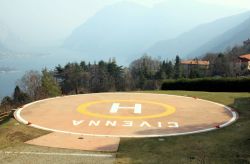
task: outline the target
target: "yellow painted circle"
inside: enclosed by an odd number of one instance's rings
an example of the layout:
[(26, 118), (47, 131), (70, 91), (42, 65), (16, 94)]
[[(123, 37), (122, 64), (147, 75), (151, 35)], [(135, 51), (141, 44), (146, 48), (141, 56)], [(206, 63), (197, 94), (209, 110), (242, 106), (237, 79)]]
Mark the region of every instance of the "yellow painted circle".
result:
[[(77, 108), (77, 111), (83, 114), (94, 117), (98, 118), (115, 119), (146, 119), (157, 118), (167, 116), (174, 113), (176, 111), (175, 107), (162, 103), (151, 101), (137, 100), (102, 100), (98, 101), (93, 101), (82, 104)], [(145, 103), (152, 104), (156, 105), (161, 106), (163, 107), (165, 111), (161, 113), (152, 115), (140, 116), (115, 116), (107, 115), (103, 114), (93, 113), (87, 110), (87, 108), (93, 105), (98, 104), (104, 103), (108, 103), (111, 102), (140, 102)]]

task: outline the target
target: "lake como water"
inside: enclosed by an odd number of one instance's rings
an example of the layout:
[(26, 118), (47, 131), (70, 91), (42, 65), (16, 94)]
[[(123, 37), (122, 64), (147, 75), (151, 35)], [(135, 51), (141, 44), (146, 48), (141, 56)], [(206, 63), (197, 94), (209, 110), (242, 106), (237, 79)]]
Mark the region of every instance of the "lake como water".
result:
[[(12, 70), (7, 72), (1, 72), (0, 70), (0, 100), (5, 96), (11, 96), (16, 85), (18, 80), (25, 74), (25, 72), (32, 70), (35, 70), (40, 72), (42, 69), (46, 68), (50, 70), (54, 69), (59, 64), (63, 66), (67, 63), (70, 62), (78, 62), (78, 63), (82, 61), (89, 62), (99, 61), (101, 60), (108, 61), (110, 57), (102, 55), (84, 55), (83, 53), (70, 50), (62, 49), (58, 49), (58, 48), (54, 50), (50, 50), (47, 52), (43, 52), (38, 55), (32, 55), (13, 57), (9, 57), (2, 59), (0, 59), (0, 68), (3, 67), (9, 68)], [(128, 58), (125, 56), (118, 56), (117, 61), (118, 64), (121, 65), (128, 66), (128, 62), (129, 63), (137, 57), (135, 57), (132, 59)]]
[(9, 57), (2, 59), (0, 59), (0, 68), (8, 68), (11, 70), (6, 72), (2, 71), (0, 73), (0, 99), (1, 99), (5, 96), (11, 96), (16, 85), (18, 80), (25, 74), (25, 72), (32, 70), (35, 70), (40, 72), (42, 69), (46, 68), (50, 70), (55, 68), (55, 66), (60, 65), (58, 64), (64, 65), (69, 62), (79, 62), (82, 60), (86, 60), (90, 57), (87, 56), (83, 57), (80, 53), (76, 53), (71, 51), (60, 50), (56, 50), (48, 53), (44, 55), (33, 55), (25, 56)]

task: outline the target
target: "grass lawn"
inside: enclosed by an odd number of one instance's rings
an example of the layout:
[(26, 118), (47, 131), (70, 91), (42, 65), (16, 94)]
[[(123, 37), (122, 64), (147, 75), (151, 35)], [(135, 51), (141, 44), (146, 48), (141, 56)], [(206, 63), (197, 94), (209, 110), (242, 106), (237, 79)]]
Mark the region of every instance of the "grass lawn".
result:
[(114, 163), (115, 158), (103, 158), (75, 156), (73, 155), (69, 156), (65, 155), (46, 155), (24, 154), (6, 154), (1, 152), (26, 152), (49, 153), (78, 154), (91, 154), (94, 152), (90, 152), (77, 150), (54, 148), (45, 147), (41, 146), (37, 146), (26, 144), (24, 142), (37, 137), (47, 134), (48, 132), (30, 127), (20, 124), (14, 119), (11, 119), (0, 125), (0, 164), (6, 164), (4, 163), (13, 164), (43, 164), (47, 163), (50, 164), (63, 164), (76, 163), (83, 164), (87, 163), (96, 164), (107, 164)]
[(120, 145), (117, 155), (116, 163), (120, 164), (121, 163), (171, 163), (199, 163), (203, 164), (207, 163), (216, 164), (246, 164), (250, 163), (250, 93), (220, 93), (202, 92), (180, 91), (146, 91), (150, 93), (170, 94), (190, 96), (196, 96), (196, 97), (213, 101), (227, 105), (233, 108), (238, 112), (240, 117), (237, 122), (225, 128), (210, 132), (197, 134), (173, 137), (164, 137), (165, 141), (159, 141), (158, 138), (132, 139), (122, 139)]
[(0, 150), (6, 148), (16, 146), (23, 145), (23, 142), (27, 141), (34, 138), (50, 133), (48, 132), (33, 128), (27, 126), (19, 123), (14, 119), (11, 119), (0, 125)]
[[(119, 164), (128, 163), (155, 163), (157, 164), (162, 163), (166, 164), (167, 163), (198, 163), (205, 164), (203, 163), (220, 164), (239, 164), (250, 163), (250, 93), (220, 93), (202, 92), (180, 91), (146, 91), (150, 93), (169, 94), (192, 96), (217, 102), (227, 105), (235, 109), (239, 113), (240, 117), (237, 122), (225, 128), (210, 132), (183, 136), (169, 137), (165, 137), (163, 141), (159, 141), (158, 138), (132, 139), (122, 139), (117, 154), (117, 158), (115, 163)], [(48, 133), (44, 131), (25, 126), (17, 123), (14, 119), (11, 119), (0, 125), (0, 150), (24, 151), (39, 151), (46, 152), (50, 151), (57, 152), (79, 152), (81, 151), (66, 150), (51, 148), (32, 146), (22, 143), (26, 141)], [(72, 162), (79, 163), (86, 163), (86, 159), (75, 159), (76, 157), (66, 160), (61, 157), (58, 157), (58, 162), (51, 162), (54, 163), (68, 163)], [(1, 160), (13, 160), (8, 157), (4, 158), (0, 159)], [(41, 160), (41, 156), (37, 159), (36, 163)], [(48, 159), (44, 159), (42, 163), (48, 161)], [(53, 161), (55, 159), (49, 159)]]

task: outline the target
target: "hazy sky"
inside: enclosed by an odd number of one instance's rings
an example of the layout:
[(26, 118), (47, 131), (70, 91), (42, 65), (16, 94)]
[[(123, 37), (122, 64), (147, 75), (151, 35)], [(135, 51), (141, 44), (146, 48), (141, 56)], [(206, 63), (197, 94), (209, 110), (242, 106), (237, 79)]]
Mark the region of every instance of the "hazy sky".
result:
[[(56, 41), (58, 43), (62, 39), (69, 35), (73, 29), (80, 25), (99, 10), (104, 7), (116, 3), (123, 1), (121, 0), (0, 0), (0, 22), (3, 22), (22, 39), (31, 44), (34, 42), (39, 43), (42, 45), (48, 45)], [(205, 3), (209, 3), (226, 6), (245, 9), (247, 8), (250, 9), (250, 0), (197, 0)], [(166, 0), (128, 0), (130, 1), (144, 5), (148, 7), (152, 7), (155, 4)]]

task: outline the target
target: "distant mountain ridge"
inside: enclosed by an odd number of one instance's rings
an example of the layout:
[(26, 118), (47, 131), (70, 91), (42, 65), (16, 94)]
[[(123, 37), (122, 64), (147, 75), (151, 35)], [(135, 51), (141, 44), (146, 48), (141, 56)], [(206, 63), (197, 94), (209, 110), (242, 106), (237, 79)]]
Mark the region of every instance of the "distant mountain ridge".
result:
[[(178, 54), (182, 56), (183, 57), (193, 57), (201, 55), (202, 51), (202, 49), (204, 50), (206, 49), (202, 48), (203, 45), (206, 46), (206, 44), (215, 38), (219, 37), (217, 36), (223, 37), (222, 34), (228, 31), (238, 25), (242, 23), (247, 19), (250, 18), (250, 12), (246, 12), (244, 13), (224, 18), (222, 18), (212, 22), (200, 25), (189, 31), (184, 33), (181, 35), (173, 39), (158, 42), (153, 46), (149, 48), (146, 52), (160, 56), (168, 55), (169, 56), (174, 56)], [(209, 48), (205, 50), (211, 50)], [(200, 47), (200, 50), (196, 50), (199, 49)]]
[[(231, 13), (232, 9), (222, 9), (221, 7), (199, 3), (197, 1), (193, 1), (192, 6), (192, 11), (187, 7), (190, 2), (182, 1), (167, 1), (166, 3), (160, 4), (152, 8), (148, 8), (130, 3), (126, 3), (126, 2), (107, 7), (99, 12), (82, 25), (72, 32), (72, 34), (65, 41), (63, 47), (69, 49), (78, 51), (97, 59), (106, 59), (109, 57), (116, 57), (123, 61), (129, 61), (143, 54), (147, 49), (158, 41), (174, 38), (186, 31), (190, 30), (205, 20), (211, 20), (217, 15), (221, 15), (221, 16), (227, 12)], [(157, 57), (159, 55), (151, 53)], [(166, 55), (162, 57), (166, 57)]]
[(35, 50), (26, 49), (26, 45), (6, 24), (0, 21), (0, 59), (4, 59), (12, 57), (24, 57), (31, 56), (31, 54), (35, 54), (36, 53), (31, 52)]
[(205, 54), (206, 53), (224, 52), (227, 48), (231, 48), (237, 45), (241, 45), (243, 42), (244, 41), (250, 38), (250, 15), (249, 18), (242, 23), (234, 27), (222, 34), (211, 40), (194, 51), (189, 54), (189, 56), (194, 56), (194, 54), (200, 55), (200, 56)]
[(2, 22), (0, 22), (0, 45), (1, 45), (6, 48), (9, 49), (14, 49), (18, 47), (21, 42), (19, 38), (12, 32), (14, 31), (11, 31), (7, 25)]

